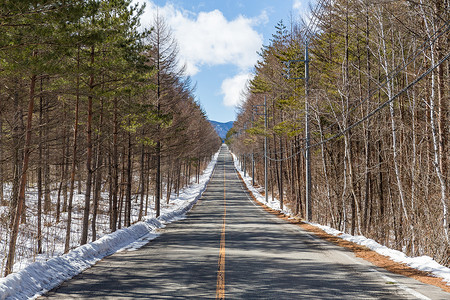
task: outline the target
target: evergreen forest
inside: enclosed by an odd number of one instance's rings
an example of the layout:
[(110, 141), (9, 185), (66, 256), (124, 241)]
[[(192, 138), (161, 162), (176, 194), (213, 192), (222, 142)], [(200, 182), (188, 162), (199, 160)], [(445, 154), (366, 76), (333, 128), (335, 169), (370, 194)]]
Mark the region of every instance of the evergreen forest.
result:
[(144, 8), (127, 0), (1, 0), (0, 5), (0, 205), (1, 271), (5, 276), (12, 272), (14, 264), (41, 254), (51, 257), (61, 249), (65, 253), (78, 246), (96, 240), (100, 226), (103, 234), (129, 226), (154, 211), (157, 217), (166, 201), (176, 194), (194, 178), (198, 178), (221, 144), (220, 140), (194, 96), (194, 87), (178, 59), (178, 47), (169, 27), (161, 16), (156, 15), (151, 28), (143, 28), (139, 23)]

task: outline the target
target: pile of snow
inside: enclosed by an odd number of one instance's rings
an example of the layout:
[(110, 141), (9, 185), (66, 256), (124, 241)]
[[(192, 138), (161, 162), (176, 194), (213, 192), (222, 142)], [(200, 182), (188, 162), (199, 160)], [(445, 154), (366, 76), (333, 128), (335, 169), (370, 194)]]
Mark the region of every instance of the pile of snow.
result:
[[(441, 278), (450, 286), (450, 269), (439, 264), (429, 256), (409, 257), (400, 251), (391, 249), (363, 236), (355, 236), (342, 232), (331, 227), (313, 223), (308, 223), (319, 228), (332, 235), (357, 244), (368, 247), (370, 249), (380, 254), (388, 257), (396, 262), (403, 263), (415, 269), (431, 273), (434, 276)], [(281, 211), (279, 201), (275, 199), (272, 201), (265, 202), (265, 198), (257, 188), (253, 187), (252, 182), (252, 178), (249, 176), (244, 176), (243, 172), (240, 168), (240, 162), (234, 154), (233, 155), (235, 166), (242, 177), (247, 187), (258, 201), (273, 209), (281, 212), (288, 216), (293, 216), (293, 213), (289, 210), (285, 208)]]
[(252, 186), (252, 177), (248, 174), (244, 174), (240, 167), (240, 162), (238, 158), (232, 153), (233, 158), (235, 167), (238, 171), (245, 183), (248, 189), (258, 201), (273, 209), (281, 212), (288, 216), (292, 216), (293, 212), (284, 205), (282, 210), (278, 199), (269, 195), (267, 203), (265, 197), (260, 193), (265, 190), (263, 187), (259, 188)]
[(158, 236), (154, 231), (159, 228), (163, 228), (165, 224), (184, 218), (186, 214), (198, 200), (204, 191), (213, 171), (215, 165), (217, 161), (218, 153), (216, 154), (200, 178), (199, 183), (194, 184), (185, 189), (174, 201), (170, 209), (166, 208), (162, 210), (162, 215), (157, 218), (150, 217), (127, 228), (121, 229), (113, 233), (104, 236), (96, 241), (79, 247), (66, 254), (55, 257), (43, 262), (36, 262), (17, 272), (0, 279), (0, 300), (9, 299), (20, 299), (35, 298), (54, 288), (90, 267), (103, 258), (116, 252), (126, 250), (136, 250)]
[(323, 230), (327, 233), (343, 239), (366, 247), (380, 254), (388, 257), (396, 262), (403, 263), (415, 269), (422, 271), (429, 272), (435, 276), (441, 278), (450, 286), (450, 269), (439, 264), (429, 256), (409, 257), (402, 252), (397, 250), (391, 249), (376, 242), (375, 240), (367, 238), (363, 236), (353, 236), (330, 227), (313, 223), (309, 223)]

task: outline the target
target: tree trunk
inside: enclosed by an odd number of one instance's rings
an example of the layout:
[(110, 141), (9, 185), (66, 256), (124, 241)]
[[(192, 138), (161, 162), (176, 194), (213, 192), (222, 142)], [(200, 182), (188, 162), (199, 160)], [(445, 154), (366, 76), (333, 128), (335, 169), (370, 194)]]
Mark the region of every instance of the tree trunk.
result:
[[(70, 249), (71, 226), (72, 220), (72, 209), (74, 188), (76, 171), (77, 161), (77, 143), (78, 129), (79, 107), (79, 101), (80, 93), (79, 89), (80, 81), (80, 77), (79, 73), (78, 73), (76, 81), (76, 91), (75, 114), (73, 137), (72, 158), (72, 162), (70, 179), (69, 200), (68, 198), (67, 211), (68, 215), (67, 220), (66, 233), (65, 242), (64, 253), (67, 253)], [(80, 55), (80, 46), (78, 46), (77, 57), (77, 73), (79, 71)]]
[[(365, 193), (364, 200), (365, 198), (364, 217), (364, 229), (365, 233), (369, 232), (371, 224), (371, 219), (370, 221), (372, 215), (370, 211), (372, 208), (372, 199), (370, 191), (372, 179), (370, 170), (369, 166), (370, 164), (371, 150), (370, 143), (372, 136), (371, 137), (370, 121), (367, 121), (364, 127), (365, 139), (364, 143), (365, 155), (365, 176), (364, 180), (365, 184)], [(365, 32), (366, 44), (366, 54), (367, 81), (367, 92), (366, 96), (368, 99), (371, 95), (371, 59), (370, 61), (371, 56), (369, 44), (370, 35), (369, 26), (370, 25), (369, 18), (369, 9), (367, 3), (365, 7), (366, 28)], [(367, 111), (371, 110), (368, 103), (367, 107)]]
[(60, 183), (59, 183), (57, 199), (56, 210), (56, 222), (58, 223), (60, 219), (61, 205), (61, 194), (63, 190), (63, 186), (67, 184), (65, 183), (66, 179), (66, 146), (67, 139), (66, 136), (67, 135), (66, 128), (66, 124), (67, 114), (64, 100), (63, 103), (64, 118), (63, 123), (63, 143), (62, 150), (61, 169), (60, 167), (61, 172)]
[(103, 165), (102, 137), (103, 127), (103, 98), (101, 101), (99, 130), (97, 136), (97, 158), (95, 164), (95, 169), (96, 171), (95, 175), (94, 190), (94, 198), (92, 218), (92, 222), (91, 226), (92, 230), (92, 241), (95, 241), (97, 233), (96, 230), (96, 225), (98, 210), (99, 203), (101, 199), (101, 189), (102, 185)]
[(282, 140), (281, 136), (279, 140), (280, 158), (280, 163), (279, 182), (279, 194), (280, 200), (279, 198), (280, 203), (280, 207), (282, 211), (284, 208), (284, 198), (283, 179), (283, 175), (284, 171), (283, 166), (283, 149)]
[(131, 199), (132, 185), (132, 151), (131, 134), (132, 133), (128, 132), (128, 144), (127, 165), (127, 181), (126, 194), (127, 208), (126, 221), (126, 225), (128, 228), (131, 224), (131, 211), (132, 203)]
[(3, 154), (3, 150), (4, 152), (3, 145), (4, 141), (3, 140), (3, 122), (1, 114), (0, 116), (0, 205), (3, 206), (7, 205), (6, 198), (5, 200), (4, 193), (4, 188), (3, 188), (5, 180), (4, 177), (4, 173)]
[[(49, 213), (51, 209), (50, 183), (50, 165), (49, 161), (50, 157), (49, 143), (47, 142), (49, 138), (49, 104), (48, 97), (45, 97), (44, 105), (45, 121), (45, 125), (43, 129), (44, 133), (44, 140), (46, 141), (44, 144), (45, 153), (44, 166), (43, 171), (44, 169), (44, 212)], [(41, 79), (41, 88), (42, 86), (42, 77)]]
[[(92, 166), (92, 154), (93, 150), (92, 139), (92, 131), (93, 101), (94, 75), (93, 72), (90, 76), (89, 87), (90, 92), (88, 98), (88, 105), (87, 128), (87, 146), (86, 169), (87, 173), (86, 186), (85, 196), (84, 211), (83, 220), (82, 235), (80, 243), (82, 245), (87, 243), (88, 236), (89, 222), (90, 206), (92, 183), (92, 177), (93, 173)], [(91, 67), (93, 67), (94, 63), (95, 48), (92, 45), (91, 50)]]
[[(439, 180), (440, 188), (442, 211), (442, 226), (444, 234), (444, 239), (448, 245), (450, 241), (448, 219), (447, 195), (445, 179), (442, 172), (441, 159), (442, 154), (439, 150), (439, 145), (438, 128), (436, 128), (436, 119), (435, 112), (436, 108), (435, 97), (435, 87), (436, 81), (434, 71), (431, 74), (431, 93), (429, 102), (430, 104), (430, 121), (432, 136), (433, 148), (433, 152), (434, 156), (433, 163), (438, 180)], [(434, 52), (435, 51), (433, 46), (431, 46), (431, 63), (433, 67), (435, 63)]]
[(324, 138), (322, 125), (320, 121), (320, 117), (317, 118), (319, 127), (321, 142), (321, 152), (322, 164), (324, 175), (327, 193), (327, 202), (329, 209), (331, 217), (332, 222), (332, 226), (336, 226), (337, 224), (335, 218), (333, 206), (331, 199), (331, 190), (328, 177), (328, 172), (326, 159), (325, 154), (325, 146), (323, 142)]
[[(156, 155), (156, 165), (155, 188), (155, 205), (156, 217), (160, 217), (160, 210), (161, 188), (161, 149), (160, 126), (158, 122), (157, 129)], [(159, 117), (161, 110), (161, 64), (160, 50), (159, 31), (159, 27), (158, 29), (157, 58), (156, 62), (157, 64), (157, 112)]]
[[(170, 172), (171, 170), (170, 163), (167, 167), (167, 173), (166, 196), (166, 203), (169, 204), (171, 193), (172, 180), (171, 177)], [(170, 161), (170, 158), (169, 159)]]
[(20, 177), (22, 172), (23, 158), (23, 141), (22, 137), (24, 132), (23, 117), (23, 113), (22, 109), (19, 104), (19, 93), (18, 95), (19, 83), (16, 79), (15, 86), (15, 91), (13, 99), (15, 110), (13, 130), (13, 143), (14, 147), (13, 154), (13, 180), (12, 195), (10, 203), (10, 228), (12, 229), (14, 222), (15, 210), (16, 212), (19, 197), (19, 193)]
[(69, 156), (70, 148), (70, 136), (68, 132), (67, 133), (66, 142), (65, 161), (64, 166), (65, 164), (65, 176), (63, 180), (62, 192), (63, 194), (63, 200), (62, 211), (65, 212), (67, 211), (68, 191), (68, 187), (67, 178), (69, 169), (70, 155)]
[[(409, 225), (411, 230), (411, 234), (413, 234), (413, 229), (409, 219), (409, 217), (405, 201), (404, 190), (400, 170), (398, 155), (399, 150), (397, 146), (397, 127), (395, 118), (394, 105), (393, 100), (389, 104), (390, 119), (391, 127), (392, 144), (393, 158), (394, 168), (397, 184), (398, 191), (404, 217), (407, 225)], [(379, 22), (380, 26), (381, 40), (381, 49), (382, 57), (380, 57), (381, 66), (384, 70), (386, 78), (389, 78), (389, 69), (388, 56), (386, 44), (386, 39), (384, 33), (384, 26), (383, 21), (381, 17), (381, 11), (380, 13)], [(387, 87), (386, 87), (388, 99), (391, 99), (393, 95), (393, 83), (391, 79), (388, 79), (387, 82)]]
[(351, 234), (353, 235), (357, 234), (361, 234), (361, 230), (360, 209), (358, 199), (356, 193), (354, 174), (353, 159), (350, 140), (350, 133), (344, 136), (346, 147), (348, 164), (349, 182), (351, 194), (352, 201), (351, 205), (352, 209), (352, 221)]
[[(126, 151), (125, 144), (122, 148), (122, 166), (121, 173), (122, 171), (120, 183), (119, 189), (120, 187), (119, 196), (119, 211), (118, 228), (121, 229), (123, 224), (125, 226), (126, 220), (127, 201), (125, 201), (125, 209), (124, 206), (124, 202), (125, 188), (124, 188), (126, 184), (125, 179), (126, 181), (126, 165), (125, 167), (126, 161)], [(122, 222), (123, 219), (123, 223)]]
[[(37, 217), (37, 252), (38, 254), (42, 253), (42, 200), (43, 196), (42, 189), (42, 171), (43, 149), (43, 99), (42, 94), (39, 98), (39, 147), (38, 145), (39, 159), (37, 173), (37, 186), (38, 190)], [(41, 93), (42, 91), (42, 78), (41, 80)]]
[(146, 199), (145, 210), (144, 215), (147, 216), (148, 214), (148, 202), (150, 191), (150, 181), (151, 183), (150, 177), (151, 159), (150, 154), (148, 154), (147, 161), (147, 170), (145, 180), (146, 178)]
[(155, 205), (156, 217), (160, 217), (160, 208), (161, 188), (161, 150), (160, 152), (161, 145), (160, 141), (158, 141), (156, 147), (156, 161), (157, 167), (156, 165), (155, 186)]
[(145, 172), (145, 147), (143, 143), (141, 146), (141, 157), (140, 164), (141, 162), (140, 177), (140, 201), (139, 208), (138, 221), (141, 221), (143, 216), (144, 206), (144, 199), (146, 188), (145, 190), (146, 185)]
[(118, 218), (118, 179), (119, 175), (118, 148), (118, 126), (119, 128), (118, 119), (118, 99), (114, 97), (114, 108), (113, 121), (114, 125), (113, 140), (113, 144), (112, 165), (113, 163), (112, 172), (112, 209), (111, 228), (111, 232), (115, 232), (117, 228)]
[(113, 173), (112, 160), (111, 153), (112, 153), (111, 149), (109, 149), (108, 153), (108, 185), (109, 187), (108, 192), (109, 190), (108, 197), (108, 208), (109, 222), (109, 226), (111, 233), (112, 231), (112, 227), (113, 207), (113, 196), (112, 198), (113, 192)]
[(101, 199), (101, 188), (102, 184), (103, 166), (103, 155), (102, 148), (99, 141), (99, 143), (97, 151), (96, 170), (94, 188), (94, 198), (92, 218), (92, 222), (91, 226), (92, 230), (92, 241), (95, 241), (96, 239), (97, 234), (96, 229), (96, 225), (98, 210), (99, 203)]
[(13, 270), (15, 252), (17, 237), (18, 237), (19, 227), (20, 220), (25, 206), (25, 191), (27, 180), (27, 175), (29, 159), (31, 151), (31, 137), (32, 121), (34, 105), (35, 90), (36, 80), (37, 76), (32, 74), (30, 82), (29, 102), (28, 106), (27, 123), (25, 141), (24, 150), (24, 154), (21, 178), (20, 180), (19, 193), (17, 202), (17, 206), (14, 217), (14, 221), (12, 225), (12, 231), (10, 240), (9, 247), (8, 255), (5, 268), (5, 277), (10, 274)]

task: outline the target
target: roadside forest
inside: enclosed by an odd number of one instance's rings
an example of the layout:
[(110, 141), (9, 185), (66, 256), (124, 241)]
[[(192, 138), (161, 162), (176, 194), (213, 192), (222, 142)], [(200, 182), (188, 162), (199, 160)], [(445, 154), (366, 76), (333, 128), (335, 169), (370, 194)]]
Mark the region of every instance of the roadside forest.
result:
[[(311, 214), (310, 221), (330, 226), (353, 235), (363, 235), (391, 248), (399, 250), (411, 256), (429, 255), (443, 265), (450, 266), (449, 181), (450, 35), (450, 4), (448, 0), (390, 1), (319, 0), (309, 20), (302, 22), (278, 23), (270, 43), (261, 49), (260, 56), (233, 129), (228, 133), (227, 141), (248, 174), (254, 178), (256, 185), (264, 185), (264, 139), (267, 138), (268, 178), (268, 194), (301, 218), (306, 218), (306, 153), (309, 148), (311, 177)], [(307, 41), (309, 54), (309, 78), (307, 87), (305, 83), (305, 46)], [(264, 121), (264, 97), (267, 103), (267, 127)], [(309, 138), (307, 135), (305, 119), (308, 111)], [(290, 61), (289, 71), (285, 66)]]
[(60, 249), (64, 252), (98, 238), (100, 225), (104, 234), (125, 227), (149, 215), (158, 216), (162, 205), (198, 176), (222, 143), (194, 97), (194, 88), (178, 60), (176, 43), (169, 28), (160, 16), (155, 16), (152, 27), (145, 29), (139, 25), (143, 8), (133, 4), (131, 0), (20, 0), (5, 0), (0, 2), (0, 206), (1, 266), (2, 276), (12, 272), (14, 264), (22, 259), (35, 259), (39, 254), (50, 257)]

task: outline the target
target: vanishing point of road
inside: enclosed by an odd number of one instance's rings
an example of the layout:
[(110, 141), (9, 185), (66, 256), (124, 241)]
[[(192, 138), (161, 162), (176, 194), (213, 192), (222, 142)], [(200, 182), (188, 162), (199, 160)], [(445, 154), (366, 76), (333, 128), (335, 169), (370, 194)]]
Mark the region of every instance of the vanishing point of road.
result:
[(160, 230), (161, 236), (136, 251), (124, 251), (105, 258), (94, 266), (44, 296), (50, 299), (244, 299), (450, 299), (450, 295), (437, 287), (424, 284), (410, 278), (390, 273), (356, 257), (353, 253), (316, 237), (297, 226), (286, 222), (268, 213), (252, 201), (237, 174), (230, 154), (226, 146), (222, 146), (214, 172), (206, 190), (195, 206), (188, 214), (186, 219), (169, 224)]

